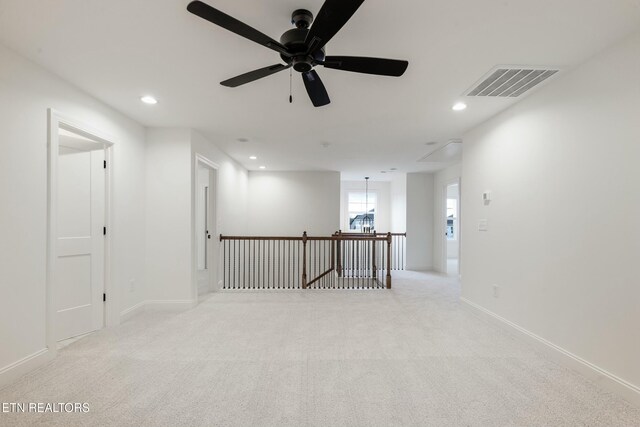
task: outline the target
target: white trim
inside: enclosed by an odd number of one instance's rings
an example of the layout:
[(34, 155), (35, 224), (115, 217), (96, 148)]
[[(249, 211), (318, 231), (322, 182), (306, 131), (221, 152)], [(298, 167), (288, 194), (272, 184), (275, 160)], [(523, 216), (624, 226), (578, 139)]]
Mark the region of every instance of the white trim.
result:
[(145, 301), (143, 301), (125, 310), (120, 313), (120, 323), (130, 319), (143, 312), (144, 310), (145, 305)]
[(125, 310), (120, 313), (120, 323), (124, 322), (150, 309), (155, 309), (173, 311), (183, 311), (188, 310), (197, 306), (197, 300), (145, 300)]
[(46, 364), (55, 358), (57, 351), (55, 347), (51, 349), (44, 348), (4, 367), (0, 369), (0, 389), (1, 389), (13, 383), (24, 375), (37, 368)]
[[(196, 191), (198, 179), (198, 170), (199, 166), (203, 166), (211, 170), (210, 178), (213, 182), (213, 186), (210, 186), (209, 193), (210, 194), (209, 201), (213, 200), (214, 206), (213, 216), (214, 215), (213, 225), (210, 235), (217, 241), (217, 237), (220, 232), (218, 225), (220, 216), (219, 199), (219, 165), (198, 152), (193, 152), (193, 169), (191, 173), (191, 213), (190, 217), (191, 225), (191, 296), (196, 305), (199, 299), (198, 284), (198, 276), (197, 259), (198, 255), (197, 246), (196, 213), (199, 208), (198, 198), (196, 195)], [(221, 267), (221, 263), (219, 250), (215, 249), (214, 253), (216, 261), (215, 267), (214, 276), (210, 278), (210, 286), (219, 282)]]
[(180, 311), (183, 310), (187, 310), (197, 306), (197, 300), (149, 300), (145, 301), (145, 308), (157, 309), (176, 310)]
[(112, 245), (115, 229), (113, 220), (114, 216), (113, 189), (114, 187), (114, 153), (115, 147), (113, 144), (106, 149), (105, 158), (107, 164), (105, 180), (106, 185), (105, 192), (105, 225), (107, 228), (107, 233), (105, 237), (105, 260), (104, 264), (105, 274), (104, 278), (105, 282), (104, 288), (107, 295), (104, 312), (105, 327), (117, 326), (121, 320), (118, 314), (120, 298), (115, 296), (117, 294), (113, 280)]
[(45, 289), (46, 297), (46, 347), (53, 352), (57, 347), (54, 324), (55, 320), (55, 311), (53, 307), (53, 283), (57, 253), (57, 228), (57, 189), (59, 138), (58, 128), (63, 128), (103, 144), (105, 148), (105, 158), (107, 165), (105, 180), (105, 224), (108, 228), (105, 240), (104, 266), (105, 270), (104, 285), (104, 292), (109, 296), (104, 306), (104, 318), (103, 327), (117, 325), (121, 317), (117, 314), (117, 292), (113, 291), (111, 253), (113, 231), (112, 226), (113, 205), (112, 201), (113, 177), (113, 154), (114, 138), (104, 133), (50, 108), (47, 111), (48, 132), (47, 155), (47, 240), (46, 279)]
[(447, 190), (448, 186), (458, 184), (457, 228), (458, 256), (458, 273), (461, 277), (461, 258), (462, 246), (461, 225), (462, 221), (461, 184), (461, 178), (460, 176), (447, 180), (441, 182), (441, 186), (439, 190), (439, 200), (440, 206), (437, 222), (436, 236), (435, 240), (436, 244), (440, 248), (433, 248), (440, 252), (440, 260), (439, 265), (434, 266), (435, 270), (446, 275), (448, 274), (448, 266), (447, 262), (448, 258), (448, 239), (441, 230), (446, 229), (447, 219)]
[(461, 297), (460, 299), (464, 307), (488, 321), (499, 326), (510, 333), (516, 332), (518, 337), (523, 338), (557, 362), (569, 368), (577, 371), (599, 385), (611, 392), (623, 398), (635, 406), (640, 407), (640, 387), (630, 383), (598, 366), (539, 336), (502, 317), (479, 305), (465, 298)]
[[(344, 209), (342, 213), (344, 215), (344, 219), (345, 223), (341, 225), (340, 230), (347, 233), (357, 233), (361, 230), (351, 230), (350, 227), (349, 204), (349, 193), (365, 193), (365, 189), (358, 187), (345, 187), (343, 190), (343, 203)], [(380, 194), (381, 189), (373, 189), (369, 188), (367, 193), (376, 195), (376, 200), (374, 208), (374, 226), (376, 223), (375, 217), (377, 216), (379, 222), (379, 214), (380, 210), (379, 208)], [(372, 185), (372, 182), (368, 183)], [(375, 227), (376, 231), (378, 231)]]
[(219, 166), (217, 163), (213, 162), (204, 156), (196, 152), (194, 155), (195, 163), (197, 167), (197, 163), (203, 163), (213, 169), (218, 170), (219, 170)]

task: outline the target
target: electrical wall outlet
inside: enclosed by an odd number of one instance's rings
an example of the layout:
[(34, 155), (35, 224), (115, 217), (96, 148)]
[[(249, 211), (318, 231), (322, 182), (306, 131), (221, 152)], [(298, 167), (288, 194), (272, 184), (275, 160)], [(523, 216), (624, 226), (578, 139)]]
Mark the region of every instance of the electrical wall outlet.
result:
[(492, 293), (494, 298), (499, 298), (501, 289), (497, 284), (493, 284), (492, 287)]

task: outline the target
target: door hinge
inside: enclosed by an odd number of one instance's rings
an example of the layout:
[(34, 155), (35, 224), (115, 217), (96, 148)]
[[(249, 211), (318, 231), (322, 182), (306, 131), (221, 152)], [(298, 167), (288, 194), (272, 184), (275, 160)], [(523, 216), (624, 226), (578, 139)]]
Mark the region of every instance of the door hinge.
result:
[(107, 230), (106, 226), (104, 227), (103, 228), (103, 235), (107, 236), (106, 235), (107, 233)]
[(105, 170), (107, 166), (107, 162), (105, 159), (103, 162), (103, 167)]
[(106, 293), (103, 293), (103, 302), (106, 302)]

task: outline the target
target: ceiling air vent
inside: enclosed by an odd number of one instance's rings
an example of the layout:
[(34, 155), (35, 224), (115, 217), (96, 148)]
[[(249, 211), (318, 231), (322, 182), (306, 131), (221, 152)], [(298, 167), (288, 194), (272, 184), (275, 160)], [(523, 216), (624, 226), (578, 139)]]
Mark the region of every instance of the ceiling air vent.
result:
[(476, 85), (465, 93), (467, 96), (484, 97), (484, 96), (495, 97), (517, 97), (546, 80), (558, 72), (560, 70), (537, 67), (514, 67), (500, 66), (491, 71)]

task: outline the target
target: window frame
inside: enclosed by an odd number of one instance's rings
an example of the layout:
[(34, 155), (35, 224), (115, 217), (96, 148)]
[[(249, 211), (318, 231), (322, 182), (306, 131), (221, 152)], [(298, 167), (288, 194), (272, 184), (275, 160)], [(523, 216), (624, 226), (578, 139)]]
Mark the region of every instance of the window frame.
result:
[[(366, 190), (358, 188), (349, 188), (351, 189), (346, 189), (344, 197), (344, 218), (345, 222), (343, 231), (351, 233), (365, 233), (359, 229), (354, 230), (350, 229), (350, 221), (349, 198), (350, 194), (355, 193), (359, 193), (364, 194)], [(373, 207), (375, 208), (374, 215), (374, 226), (372, 231), (376, 230), (377, 231), (375, 227), (376, 223), (376, 218), (379, 214), (379, 191), (370, 189), (368, 192), (370, 196), (373, 194), (375, 195), (375, 204)], [(359, 212), (360, 215), (363, 212)], [(369, 204), (371, 205), (371, 201)]]

